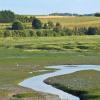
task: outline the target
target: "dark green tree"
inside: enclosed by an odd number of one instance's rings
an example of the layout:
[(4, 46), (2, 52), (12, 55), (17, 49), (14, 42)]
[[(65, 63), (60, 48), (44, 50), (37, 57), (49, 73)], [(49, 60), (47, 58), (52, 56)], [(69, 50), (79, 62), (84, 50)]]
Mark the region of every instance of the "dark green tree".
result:
[(14, 21), (16, 22), (13, 22), (12, 26), (12, 30), (23, 30), (24, 28), (23, 24), (19, 21)]
[(42, 23), (39, 19), (35, 18), (34, 18), (32, 22), (32, 27), (35, 29), (41, 29), (42, 27)]
[(8, 37), (12, 34), (9, 33), (11, 32), (7, 30), (7, 31), (4, 32), (4, 37)]
[(48, 29), (49, 28), (47, 23), (45, 23), (43, 27), (44, 29)]
[(94, 27), (89, 27), (86, 33), (86, 35), (95, 35), (96, 33), (96, 28)]
[(0, 22), (3, 22), (1, 23), (6, 22), (11, 22), (15, 21), (15, 15), (12, 11), (6, 10), (4, 11), (0, 11)]
[(61, 32), (62, 30), (62, 25), (61, 27), (60, 23), (56, 23), (55, 28), (54, 26), (53, 31), (57, 32)]
[(95, 13), (96, 18), (97, 17), (100, 17), (100, 13)]
[(51, 21), (50, 21), (46, 24), (48, 24), (48, 28), (50, 29), (54, 28), (54, 23)]

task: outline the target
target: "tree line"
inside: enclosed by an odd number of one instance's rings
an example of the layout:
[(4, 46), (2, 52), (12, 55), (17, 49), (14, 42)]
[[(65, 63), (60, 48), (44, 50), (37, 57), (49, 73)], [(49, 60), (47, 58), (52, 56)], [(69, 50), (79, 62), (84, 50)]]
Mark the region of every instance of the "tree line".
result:
[(15, 21), (16, 17), (14, 13), (12, 11), (8, 10), (3, 10), (5, 11), (0, 11), (0, 23), (6, 23)]
[[(0, 23), (3, 23), (12, 22), (16, 20), (18, 20), (24, 23), (32, 22), (32, 21), (34, 18), (34, 16), (30, 16), (18, 15), (13, 12), (9, 10), (2, 10), (4, 11), (0, 11)], [(57, 16), (55, 15), (64, 16), (93, 16), (100, 17), (100, 13), (88, 14), (79, 15), (79, 14), (63, 13), (53, 13), (48, 15), (52, 16), (51, 15)]]
[[(3, 37), (9, 37), (9, 36), (13, 37), (15, 36), (20, 37), (24, 37), (39, 36), (65, 36), (80, 35), (100, 35), (100, 28), (98, 27), (80, 27), (82, 28), (76, 27), (72, 29), (64, 27), (58, 22), (56, 23), (51, 22), (53, 21), (49, 21), (45, 23), (42, 23), (41, 20), (37, 19), (39, 18), (31, 17), (31, 20), (30, 20), (25, 17), (23, 21), (22, 20), (23, 18), (20, 19), (20, 20), (16, 18), (19, 16), (15, 17), (15, 14), (13, 12), (9, 11), (2, 11), (0, 12), (0, 16), (1, 20), (0, 21), (4, 22), (8, 21), (6, 22), (10, 22), (11, 20), (12, 24), (11, 27), (6, 30), (1, 30), (0, 33), (1, 33), (0, 36)], [(24, 22), (31, 22), (31, 29), (26, 29), (26, 26), (22, 23), (26, 23)], [(3, 19), (5, 18), (6, 20)], [(21, 17), (20, 15), (19, 19), (20, 17)]]

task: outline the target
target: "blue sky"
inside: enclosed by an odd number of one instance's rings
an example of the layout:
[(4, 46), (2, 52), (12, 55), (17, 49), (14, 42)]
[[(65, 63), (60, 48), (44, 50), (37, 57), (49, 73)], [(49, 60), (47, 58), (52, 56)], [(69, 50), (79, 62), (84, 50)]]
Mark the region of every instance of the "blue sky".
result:
[(100, 12), (100, 0), (0, 0), (0, 10), (11, 10), (19, 14), (46, 14), (54, 12), (62, 12), (77, 13), (81, 13), (79, 14), (85, 13), (89, 13)]

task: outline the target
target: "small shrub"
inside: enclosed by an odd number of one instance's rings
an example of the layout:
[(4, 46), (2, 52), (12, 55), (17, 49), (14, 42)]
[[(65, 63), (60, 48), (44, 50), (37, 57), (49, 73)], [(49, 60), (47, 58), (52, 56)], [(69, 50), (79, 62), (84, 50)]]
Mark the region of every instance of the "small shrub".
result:
[(39, 19), (35, 18), (34, 18), (32, 22), (32, 27), (35, 29), (41, 29), (42, 27), (42, 23)]
[(23, 24), (19, 21), (15, 21), (12, 25), (12, 30), (23, 30), (24, 28)]

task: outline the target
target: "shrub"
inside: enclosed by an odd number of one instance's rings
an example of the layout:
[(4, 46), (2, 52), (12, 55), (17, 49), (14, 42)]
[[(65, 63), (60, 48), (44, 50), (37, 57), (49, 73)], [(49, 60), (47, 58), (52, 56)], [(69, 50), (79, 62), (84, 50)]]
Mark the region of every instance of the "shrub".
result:
[(33, 97), (37, 94), (35, 93), (21, 93), (23, 94), (19, 94), (13, 95), (13, 97), (20, 98)]
[(54, 28), (54, 23), (52, 21), (48, 21), (47, 25), (48, 23), (48, 28), (50, 29)]
[(96, 33), (96, 28), (94, 27), (89, 27), (86, 33), (88, 35), (95, 35)]
[(36, 34), (38, 36), (42, 36), (42, 32), (41, 31), (37, 31)]
[(8, 37), (11, 36), (11, 32), (8, 30), (7, 29), (4, 33), (4, 37)]
[(61, 27), (60, 23), (56, 23), (55, 27), (54, 27), (53, 31), (58, 32), (60, 32), (62, 29), (62, 25)]
[(15, 21), (12, 25), (12, 29), (15, 30), (23, 30), (24, 28), (23, 24), (19, 21)]
[(63, 28), (63, 34), (62, 35), (70, 36), (75, 34), (74, 33), (71, 29), (65, 28)]
[(30, 37), (35, 36), (37, 36), (36, 32), (33, 30), (29, 30), (29, 32), (28, 32), (30, 36)]
[(49, 28), (47, 23), (45, 23), (43, 27), (44, 29), (48, 29)]
[(41, 29), (42, 27), (42, 23), (39, 19), (35, 18), (34, 18), (32, 22), (32, 27), (35, 29)]

